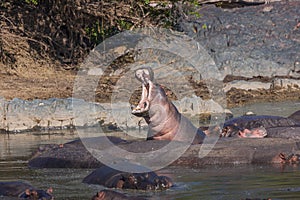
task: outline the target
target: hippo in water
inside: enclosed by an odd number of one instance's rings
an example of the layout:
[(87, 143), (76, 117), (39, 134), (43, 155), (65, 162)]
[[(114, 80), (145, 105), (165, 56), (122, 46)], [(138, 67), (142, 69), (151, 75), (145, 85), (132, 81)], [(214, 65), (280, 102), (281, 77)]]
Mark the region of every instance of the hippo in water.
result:
[(165, 92), (162, 87), (158, 84), (154, 84), (154, 74), (151, 68), (141, 68), (135, 71), (136, 78), (142, 83), (142, 94), (141, 99), (137, 106), (132, 110), (132, 114), (140, 117), (143, 116), (149, 127), (147, 138), (157, 140), (175, 140), (189, 142), (193, 144), (198, 144), (203, 142), (205, 135), (202, 131), (194, 126), (188, 119), (181, 115), (175, 106), (167, 97)]
[(52, 195), (52, 188), (50, 188), (46, 191), (37, 189), (27, 183), (16, 181), (12, 181), (14, 182), (0, 182), (0, 196), (16, 197), (20, 199), (40, 200), (52, 200), (54, 199)]
[(291, 138), (300, 137), (300, 110), (287, 117), (273, 116), (266, 115), (252, 116), (243, 116), (235, 118), (230, 119), (224, 123), (223, 128), (220, 135), (221, 137), (225, 137), (236, 136), (243, 137), (262, 138), (267, 136), (270, 137), (284, 137)]
[(92, 197), (92, 200), (145, 200), (144, 198), (136, 197), (129, 197), (121, 193), (115, 191), (107, 190), (101, 190), (100, 192), (96, 192), (98, 193)]
[(94, 171), (83, 179), (83, 183), (91, 184), (95, 184), (102, 185), (109, 188), (127, 189), (148, 190), (162, 190), (170, 188), (173, 184), (171, 179), (165, 176), (158, 176), (155, 172), (135, 173), (124, 172), (111, 168), (107, 166), (102, 166)]

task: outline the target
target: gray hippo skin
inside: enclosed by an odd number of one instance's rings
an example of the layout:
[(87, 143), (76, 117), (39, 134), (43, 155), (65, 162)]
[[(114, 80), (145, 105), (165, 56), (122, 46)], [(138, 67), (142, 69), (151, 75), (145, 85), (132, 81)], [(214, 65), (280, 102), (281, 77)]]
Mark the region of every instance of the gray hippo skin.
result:
[(52, 200), (54, 199), (51, 193), (52, 193), (52, 188), (48, 189), (47, 191), (36, 189), (32, 186), (29, 184), (17, 181), (12, 181), (14, 182), (0, 182), (0, 196), (15, 197), (19, 198), (17, 199), (22, 199), (41, 200)]
[(288, 118), (293, 120), (299, 124), (300, 124), (300, 110), (299, 110), (295, 112), (288, 117)]
[(107, 166), (104, 166), (97, 169), (83, 179), (83, 183), (92, 184), (102, 185), (109, 188), (127, 189), (146, 190), (162, 190), (170, 188), (173, 184), (170, 178), (163, 176), (158, 176), (155, 172), (139, 173), (131, 173), (119, 171), (115, 169), (111, 168)]
[(285, 119), (292, 121), (295, 124), (293, 125), (288, 126), (284, 126), (270, 127), (266, 128), (268, 135), (268, 137), (279, 138), (285, 138), (296, 139), (300, 139), (300, 110), (295, 112)]
[(244, 137), (251, 137), (262, 138), (267, 136), (270, 137), (291, 138), (298, 139), (300, 138), (300, 110), (287, 117), (273, 116), (266, 115), (254, 116), (243, 116), (231, 119), (225, 122), (223, 126), (222, 132), (220, 136), (223, 137), (235, 136)]
[(92, 197), (92, 200), (145, 200), (144, 198), (136, 197), (129, 197), (121, 193), (109, 190), (101, 190), (99, 193), (98, 191), (96, 195)]
[(154, 83), (154, 76), (153, 72), (151, 68), (141, 68), (135, 71), (136, 78), (142, 83), (142, 94), (141, 99), (138, 105), (132, 110), (132, 114), (139, 116), (143, 116), (149, 127), (148, 132), (148, 139), (161, 140), (175, 140), (189, 142), (193, 144), (197, 144), (202, 143), (205, 136), (204, 132), (194, 126), (189, 120), (179, 113), (179, 112), (172, 102), (168, 99), (163, 88), (159, 85)]
[(126, 143), (126, 141), (120, 138), (112, 136), (106, 136), (108, 137), (99, 136), (101, 137), (85, 138), (79, 139), (63, 144), (57, 145), (59, 144), (53, 144), (41, 145), (33, 154), (32, 158), (28, 161), (28, 166), (32, 168), (97, 168), (104, 165), (91, 155), (91, 154), (86, 148), (82, 142), (87, 142), (90, 146), (90, 147), (98, 149), (99, 147), (103, 147), (103, 149), (108, 148), (107, 142), (103, 141), (105, 137), (106, 139), (110, 140), (115, 145), (119, 144)]

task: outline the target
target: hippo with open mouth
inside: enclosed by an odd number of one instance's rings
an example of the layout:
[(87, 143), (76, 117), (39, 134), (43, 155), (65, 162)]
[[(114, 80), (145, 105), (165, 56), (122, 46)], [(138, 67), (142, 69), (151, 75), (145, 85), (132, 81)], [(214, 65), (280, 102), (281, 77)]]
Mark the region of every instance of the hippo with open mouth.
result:
[(54, 198), (52, 195), (52, 188), (50, 188), (46, 191), (34, 188), (34, 187), (27, 183), (22, 182), (18, 181), (13, 181), (9, 182), (0, 182), (0, 196), (15, 197), (19, 198), (20, 199), (42, 200), (53, 200)]
[(135, 173), (123, 172), (112, 168), (107, 166), (102, 166), (94, 171), (83, 179), (83, 183), (92, 184), (102, 185), (109, 188), (127, 189), (144, 190), (162, 190), (170, 188), (173, 184), (171, 178), (164, 176), (159, 176), (154, 172)]
[(175, 140), (187, 142), (191, 142), (193, 144), (198, 144), (203, 142), (205, 135), (202, 131), (194, 126), (189, 120), (179, 113), (179, 112), (172, 102), (168, 99), (165, 92), (162, 87), (158, 84), (154, 84), (154, 74), (151, 68), (141, 68), (135, 71), (135, 75), (138, 80), (142, 83), (142, 94), (141, 99), (137, 106), (132, 110), (132, 114), (144, 118), (147, 123), (149, 128), (148, 133), (147, 139), (160, 140)]
[[(198, 130), (189, 120), (179, 113), (177, 109), (167, 97), (163, 88), (159, 85), (154, 83), (154, 74), (151, 68), (141, 68), (135, 71), (135, 76), (142, 84), (142, 94), (141, 99), (137, 106), (132, 110), (132, 114), (144, 118), (149, 127), (147, 139), (162, 140), (172, 140), (176, 138), (180, 141), (188, 141), (190, 137), (194, 137), (192, 144), (198, 144), (202, 142), (206, 135), (211, 135), (207, 127), (200, 127)], [(227, 120), (222, 127), (218, 126), (211, 130), (215, 132), (220, 132), (220, 137), (228, 137), (237, 136), (243, 138), (263, 138), (267, 136), (269, 137), (300, 138), (300, 134), (298, 134), (300, 130), (300, 110), (288, 117), (272, 116), (265, 115), (255, 116), (243, 116)], [(283, 132), (287, 132), (289, 134), (283, 134)]]

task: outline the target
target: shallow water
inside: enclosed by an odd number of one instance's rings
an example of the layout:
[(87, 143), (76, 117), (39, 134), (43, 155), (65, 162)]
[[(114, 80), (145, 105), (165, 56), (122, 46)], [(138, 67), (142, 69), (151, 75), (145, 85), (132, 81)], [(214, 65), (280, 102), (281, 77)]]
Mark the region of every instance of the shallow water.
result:
[[(175, 186), (167, 191), (159, 192), (149, 192), (121, 191), (131, 196), (141, 196), (150, 199), (176, 199), (180, 200), (201, 199), (225, 200), (253, 198), (292, 199), (300, 199), (300, 166), (288, 166), (284, 168), (278, 165), (276, 166), (236, 165), (234, 166), (208, 166), (202, 169), (194, 169), (178, 167), (168, 167), (161, 170), (157, 173), (169, 176), (175, 181)], [(81, 183), (81, 180), (93, 170), (91, 169), (27, 169), (27, 161), (40, 144), (60, 143), (64, 143), (78, 138), (77, 133), (69, 130), (56, 130), (58, 131), (33, 132), (18, 134), (0, 134), (0, 181), (18, 180), (27, 181), (39, 188), (46, 189), (53, 186), (55, 199), (68, 199), (72, 200), (83, 199), (90, 199), (98, 190), (102, 189), (101, 186), (91, 186)], [(269, 103), (250, 105), (246, 107), (232, 109), (233, 113), (237, 115), (250, 111), (260, 114), (269, 114), (286, 116), (297, 110), (300, 110), (300, 102), (287, 102), (283, 103)]]

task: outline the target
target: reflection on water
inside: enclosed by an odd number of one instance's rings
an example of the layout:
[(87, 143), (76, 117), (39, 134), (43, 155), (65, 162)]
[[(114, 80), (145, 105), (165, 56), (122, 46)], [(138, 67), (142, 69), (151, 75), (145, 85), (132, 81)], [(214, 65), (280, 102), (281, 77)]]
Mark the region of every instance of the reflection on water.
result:
[(298, 110), (300, 110), (300, 101), (294, 102), (296, 101), (290, 101), (286, 102), (276, 102), (260, 103), (252, 104), (234, 108), (230, 109), (233, 112), (234, 116), (239, 116), (245, 114), (245, 113), (250, 111), (258, 115), (277, 115), (286, 117)]
[[(201, 199), (229, 199), (261, 198), (284, 199), (297, 199), (300, 195), (300, 166), (289, 166), (283, 169), (279, 166), (268, 166), (238, 165), (236, 166), (209, 166), (203, 169), (194, 169), (174, 167), (169, 167), (159, 171), (160, 174), (170, 176), (175, 182), (175, 187), (163, 192), (149, 192), (121, 191), (131, 196), (141, 196), (150, 199), (176, 199), (180, 200)], [(78, 138), (77, 133), (67, 130), (45, 132), (16, 134), (0, 134), (0, 181), (19, 180), (28, 181), (34, 185), (43, 189), (50, 187), (54, 187), (54, 194), (57, 199), (68, 200), (90, 199), (98, 190), (102, 189), (101, 186), (91, 186), (81, 183), (81, 180), (93, 170), (89, 169), (27, 169), (27, 162), (33, 151), (41, 144), (57, 143), (58, 144), (67, 142)], [(267, 104), (258, 104), (255, 106), (250, 106), (237, 109), (233, 109), (233, 112), (242, 114), (246, 111), (250, 110), (259, 114), (288, 115), (296, 110), (300, 110), (300, 103), (289, 103)], [(119, 136), (125, 136), (121, 133), (118, 133)], [(267, 113), (262, 113), (263, 109)], [(4, 198), (0, 197), (0, 200)]]
[(15, 160), (16, 158), (19, 159), (30, 156), (32, 153), (32, 151), (42, 144), (59, 143), (64, 143), (73, 139), (78, 135), (72, 131), (62, 130), (55, 131), (35, 132), (31, 132), (19, 134), (0, 134), (0, 161), (13, 158)]
[(289, 168), (282, 172), (279, 167), (240, 165), (241, 166), (223, 167), (212, 166), (209, 168), (196, 170), (186, 169), (175, 169), (174, 174), (177, 172), (175, 179), (177, 181), (178, 187), (168, 191), (170, 199), (234, 199), (257, 198), (288, 199), (295, 199), (296, 197), (300, 197), (300, 184), (299, 180), (300, 176), (299, 168)]

